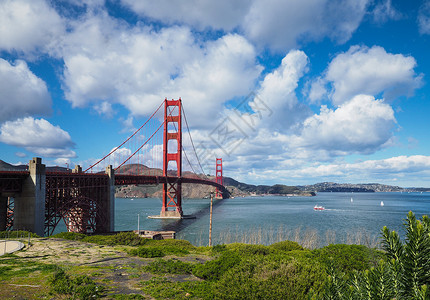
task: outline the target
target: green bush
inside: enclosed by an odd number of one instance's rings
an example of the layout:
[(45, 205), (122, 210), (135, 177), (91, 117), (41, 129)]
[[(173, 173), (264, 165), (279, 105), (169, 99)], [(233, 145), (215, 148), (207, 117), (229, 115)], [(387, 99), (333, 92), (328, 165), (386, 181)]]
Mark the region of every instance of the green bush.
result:
[(233, 244), (229, 244), (225, 247), (231, 251), (237, 252), (238, 253), (242, 255), (267, 255), (274, 252), (273, 251), (273, 250), (267, 246), (263, 245), (244, 244), (242, 243), (231, 243)]
[(268, 255), (266, 256), (251, 256), (237, 264), (225, 272), (218, 282), (214, 283), (214, 288), (215, 298), (226, 299), (309, 299), (311, 294), (318, 298), (322, 290), (326, 276), (324, 270), (320, 265), (309, 260), (299, 260), (277, 255)]
[(143, 267), (143, 270), (146, 271), (150, 272), (154, 274), (161, 274), (159, 275), (168, 274), (192, 274), (193, 265), (189, 263), (187, 263), (174, 259), (165, 260), (161, 259), (157, 259), (156, 261), (151, 263), (147, 266)]
[(355, 270), (359, 271), (363, 271), (377, 264), (377, 261), (381, 258), (381, 254), (377, 250), (371, 249), (365, 246), (361, 245), (332, 244), (325, 247), (311, 251), (311, 256), (322, 263), (327, 267), (331, 264), (334, 264), (334, 267), (341, 272), (349, 273)]
[(269, 248), (284, 252), (287, 252), (295, 250), (303, 250), (303, 247), (296, 242), (285, 240), (287, 241), (283, 241), (275, 243), (269, 246)]
[(224, 273), (237, 264), (241, 261), (240, 257), (237, 253), (229, 251), (225, 251), (216, 259), (208, 261), (204, 264), (199, 264), (195, 266), (193, 270), (193, 274), (197, 277), (207, 280), (218, 280)]
[(128, 253), (131, 255), (147, 258), (161, 257), (165, 256), (165, 255), (162, 250), (161, 250), (157, 248), (147, 248), (143, 246), (140, 246), (140, 247), (133, 249), (131, 249)]
[(146, 244), (145, 245), (149, 247), (157, 247), (163, 249), (163, 251), (167, 254), (181, 255), (185, 255), (190, 253), (190, 251), (196, 251), (196, 247), (189, 242), (185, 240), (167, 239), (165, 240), (147, 240)]

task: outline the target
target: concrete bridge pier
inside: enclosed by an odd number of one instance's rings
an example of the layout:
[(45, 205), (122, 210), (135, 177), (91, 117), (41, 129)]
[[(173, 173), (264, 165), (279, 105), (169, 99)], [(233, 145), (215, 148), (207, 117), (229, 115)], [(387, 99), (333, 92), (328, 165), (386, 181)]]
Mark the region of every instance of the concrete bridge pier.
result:
[(30, 176), (23, 182), (22, 191), (21, 193), (16, 195), (14, 205), (14, 230), (25, 230), (33, 232), (40, 236), (44, 236), (45, 212), (46, 179), (46, 169), (41, 158), (33, 158), (29, 163), (29, 168)]

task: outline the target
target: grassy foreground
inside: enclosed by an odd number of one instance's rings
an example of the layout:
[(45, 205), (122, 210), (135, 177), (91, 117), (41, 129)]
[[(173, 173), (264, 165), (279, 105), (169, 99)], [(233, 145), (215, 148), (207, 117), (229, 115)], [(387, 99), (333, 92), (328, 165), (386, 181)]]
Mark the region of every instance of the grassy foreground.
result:
[[(383, 229), (383, 251), (362, 246), (338, 244), (312, 250), (305, 249), (296, 242), (284, 241), (267, 246), (235, 243), (210, 247), (196, 247), (184, 240), (164, 240), (160, 241), (141, 239), (133, 233), (123, 233), (107, 236), (89, 236), (71, 233), (62, 233), (49, 238), (32, 238), (23, 250), (10, 255), (0, 257), (0, 299), (196, 299), (427, 299), (426, 285), (429, 279), (430, 256), (419, 257), (420, 268), (423, 281), (415, 282), (417, 295), (403, 295), (402, 285), (408, 284), (407, 279), (401, 279), (409, 267), (407, 262), (410, 238), (403, 245), (393, 232)], [(421, 227), (423, 240), (430, 240), (429, 231), (425, 220), (415, 220), (415, 227)], [(419, 250), (429, 255), (430, 244), (424, 242)], [(397, 276), (389, 266), (394, 264), (398, 271)], [(383, 294), (377, 293), (381, 289), (391, 289)], [(397, 292), (395, 296), (393, 284), (397, 284)], [(395, 283), (392, 278), (399, 278)]]

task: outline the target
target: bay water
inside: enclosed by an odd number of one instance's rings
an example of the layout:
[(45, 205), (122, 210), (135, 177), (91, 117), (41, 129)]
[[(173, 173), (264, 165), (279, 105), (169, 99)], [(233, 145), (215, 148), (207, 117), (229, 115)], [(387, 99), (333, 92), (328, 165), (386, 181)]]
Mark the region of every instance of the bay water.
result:
[[(226, 243), (237, 242), (269, 244), (286, 239), (296, 241), (309, 248), (319, 247), (332, 243), (363, 244), (374, 247), (378, 244), (381, 230), (384, 225), (403, 234), (403, 222), (409, 211), (414, 212), (417, 218), (430, 213), (430, 193), (394, 193), (319, 193), (314, 197), (262, 196), (214, 200), (213, 211), (212, 236), (212, 245)], [(183, 199), (183, 210), (186, 215), (194, 215), (195, 219), (171, 220), (148, 219), (148, 216), (159, 214), (161, 209), (161, 199), (153, 198), (117, 198), (115, 204), (115, 231), (137, 230), (138, 225), (141, 230), (173, 230), (177, 232), (176, 238), (187, 240), (197, 246), (208, 244), (209, 230), (209, 211), (210, 199)], [(315, 205), (323, 206), (325, 210), (317, 211), (313, 209)]]

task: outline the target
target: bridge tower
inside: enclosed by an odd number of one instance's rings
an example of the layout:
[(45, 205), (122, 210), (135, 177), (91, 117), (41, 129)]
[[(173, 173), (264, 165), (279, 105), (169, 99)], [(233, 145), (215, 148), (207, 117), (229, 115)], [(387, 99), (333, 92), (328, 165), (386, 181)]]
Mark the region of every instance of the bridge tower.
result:
[[(223, 177), (222, 162), (222, 158), (216, 158), (216, 183), (223, 185)], [(222, 199), (223, 197), (222, 193), (217, 187), (216, 189), (216, 198)]]
[[(164, 120), (163, 153), (163, 176), (167, 179), (163, 184), (163, 192), (162, 207), (160, 215), (161, 218), (182, 218), (183, 215), (182, 206), (181, 186), (182, 174), (182, 110), (181, 99), (177, 100), (167, 100), (166, 97), (164, 104)], [(177, 167), (176, 176), (178, 180), (172, 181), (168, 180), (168, 168), (171, 161), (175, 162)], [(174, 149), (176, 152), (169, 152)], [(170, 207), (174, 210), (169, 210)], [(174, 145), (170, 147), (169, 145)]]

